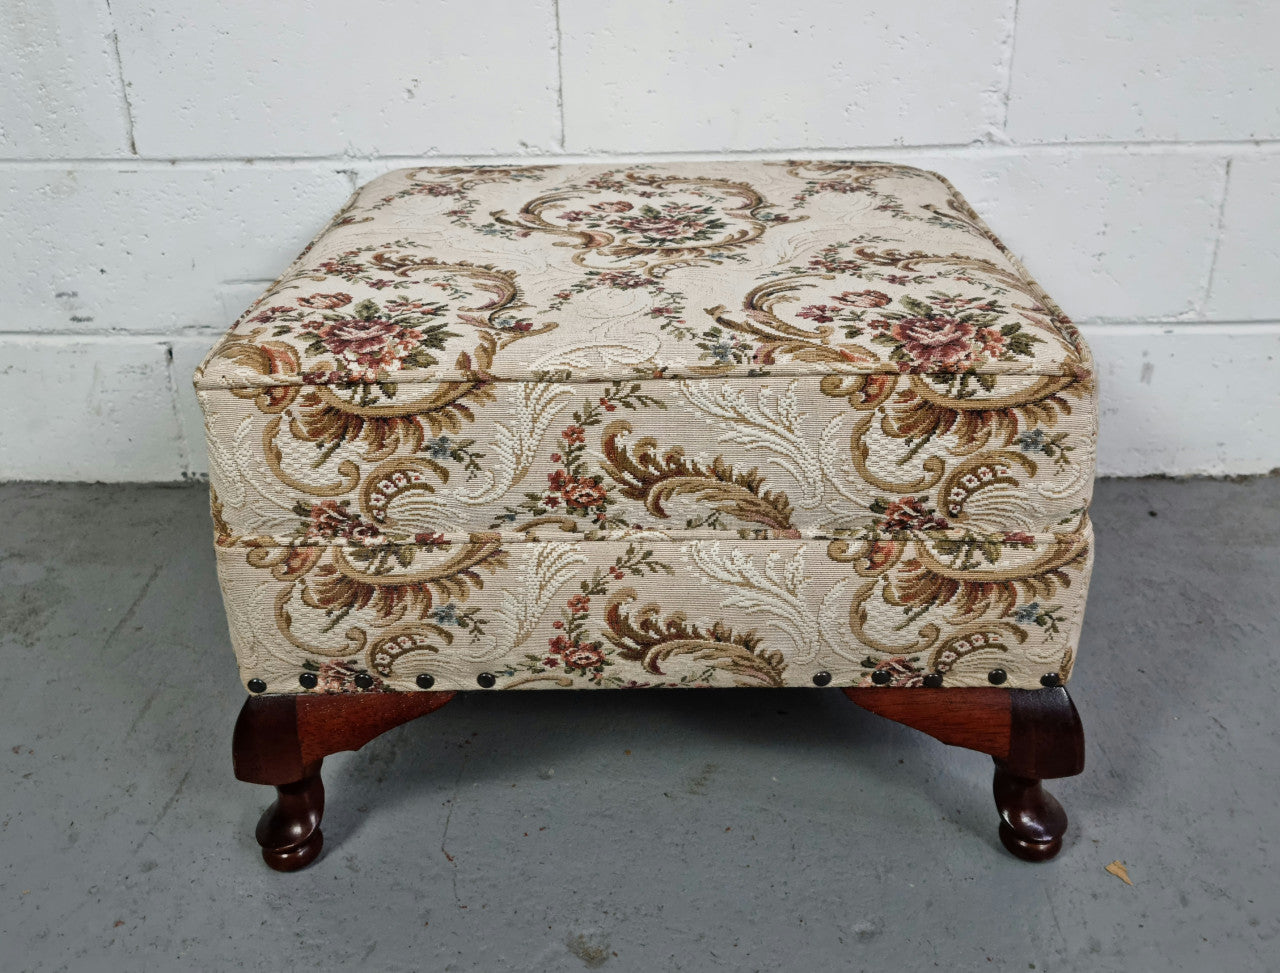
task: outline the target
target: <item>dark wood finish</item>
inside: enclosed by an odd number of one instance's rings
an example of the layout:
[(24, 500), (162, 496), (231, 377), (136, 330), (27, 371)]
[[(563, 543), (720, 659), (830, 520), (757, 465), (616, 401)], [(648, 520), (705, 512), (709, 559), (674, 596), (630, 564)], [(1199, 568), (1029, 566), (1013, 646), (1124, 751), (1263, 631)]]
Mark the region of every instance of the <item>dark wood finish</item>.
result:
[(307, 866), (318, 856), (324, 841), (320, 827), (324, 806), (324, 791), (320, 773), (323, 757), (345, 750), (356, 750), (385, 731), (438, 709), (454, 697), (454, 692), (422, 692), (418, 693), (308, 694), (249, 697), (243, 706), (233, 733), (233, 761), (236, 778), (247, 782), (275, 786), (278, 798), (262, 815), (255, 833), (267, 865), (279, 871), (294, 871)]
[(1060, 850), (1068, 819), (1063, 808), (1041, 785), (1042, 780), (1078, 775), (1084, 768), (1083, 728), (1074, 704), (1064, 687), (1035, 690), (1007, 690), (995, 688), (889, 689), (860, 687), (843, 690), (852, 701), (875, 713), (920, 730), (948, 744), (987, 753), (995, 759), (994, 798), (1001, 817), (1000, 838), (1010, 852), (1027, 861), (1045, 861)]
[[(995, 759), (993, 793), (1001, 821), (998, 835), (1012, 854), (1029, 861), (1045, 861), (1059, 852), (1068, 821), (1061, 805), (1041, 786), (1041, 780), (1078, 775), (1084, 767), (1083, 733), (1078, 714), (1065, 689), (1009, 690), (995, 688), (917, 689), (845, 688), (847, 697), (865, 709), (922, 731), (947, 744), (987, 753)], [(387, 730), (438, 709), (453, 698), (454, 692), (316, 694), (248, 697), (235, 726), (232, 751), (237, 779), (276, 787), (277, 799), (262, 815), (255, 832), (267, 865), (279, 871), (297, 871), (314, 861), (323, 847), (324, 789), (320, 774), (323, 758), (335, 752), (357, 749)]]
[(1012, 719), (1013, 691), (993, 688), (952, 689), (846, 688), (844, 694), (855, 703), (871, 712), (922, 731), (949, 745), (962, 747), (1001, 757), (1008, 756)]
[(1040, 780), (1015, 775), (997, 760), (993, 783), (993, 795), (1000, 815), (999, 836), (1005, 848), (1017, 857), (1033, 862), (1044, 861), (1054, 857), (1061, 848), (1068, 822), (1066, 814), (1060, 803), (1043, 788)]
[(317, 858), (323, 846), (323, 834), (320, 828), (324, 807), (324, 788), (320, 774), (321, 760), (308, 766), (302, 780), (276, 786), (277, 798), (262, 815), (255, 830), (255, 836), (261, 848), (264, 861), (276, 871), (295, 871), (305, 867)]
[(1040, 690), (1008, 690), (1013, 697), (1011, 735), (1008, 755), (1000, 758), (1012, 773), (1035, 779), (1053, 779), (1078, 775), (1083, 771), (1085, 764), (1083, 728), (1076, 708), (1065, 687)]

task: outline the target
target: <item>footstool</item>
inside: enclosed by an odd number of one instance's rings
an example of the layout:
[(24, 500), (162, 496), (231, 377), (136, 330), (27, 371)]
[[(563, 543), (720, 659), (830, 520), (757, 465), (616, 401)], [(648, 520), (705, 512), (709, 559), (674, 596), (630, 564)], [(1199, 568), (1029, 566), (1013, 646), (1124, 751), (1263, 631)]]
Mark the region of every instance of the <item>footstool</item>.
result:
[(1075, 327), (942, 176), (905, 166), (827, 161), (703, 163), (418, 168), (393, 172), (365, 185), (212, 350), (195, 375), (207, 433), (218, 574), (247, 699), (233, 735), (236, 776), (279, 791), (256, 830), (267, 864), (284, 871), (304, 867), (321, 851), (322, 759), (441, 706), (456, 693), (551, 689), (840, 687), (857, 705), (994, 758), (1001, 839), (1016, 856), (1041, 861), (1059, 851), (1067, 817), (1039, 782), (1082, 771), (1082, 728), (1068, 693), (1093, 555), (1090, 519), (1097, 413), (1092, 358)]

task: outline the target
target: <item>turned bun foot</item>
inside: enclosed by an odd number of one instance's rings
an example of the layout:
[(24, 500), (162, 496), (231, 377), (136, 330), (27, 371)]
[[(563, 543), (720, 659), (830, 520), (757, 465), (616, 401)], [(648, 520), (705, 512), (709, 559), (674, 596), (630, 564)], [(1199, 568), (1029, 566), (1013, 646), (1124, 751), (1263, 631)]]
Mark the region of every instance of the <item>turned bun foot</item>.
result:
[(993, 795), (1002, 820), (998, 830), (1001, 842), (1010, 853), (1025, 861), (1038, 862), (1052, 859), (1060, 850), (1068, 822), (1066, 813), (1059, 802), (1044, 789), (1040, 780), (1016, 776), (997, 760), (993, 784)]
[(385, 731), (440, 708), (454, 696), (453, 692), (372, 692), (250, 696), (244, 703), (233, 734), (233, 760), (237, 779), (276, 787), (278, 797), (259, 820), (255, 834), (267, 866), (285, 872), (303, 870), (319, 856), (324, 841), (320, 826), (326, 800), (320, 774), (322, 759), (329, 754), (358, 749)]
[(323, 847), (323, 834), (320, 827), (324, 806), (324, 788), (319, 773), (320, 766), (318, 761), (301, 781), (277, 786), (278, 798), (261, 816), (254, 835), (262, 849), (262, 856), (267, 865), (276, 871), (287, 872), (300, 870), (316, 859)]

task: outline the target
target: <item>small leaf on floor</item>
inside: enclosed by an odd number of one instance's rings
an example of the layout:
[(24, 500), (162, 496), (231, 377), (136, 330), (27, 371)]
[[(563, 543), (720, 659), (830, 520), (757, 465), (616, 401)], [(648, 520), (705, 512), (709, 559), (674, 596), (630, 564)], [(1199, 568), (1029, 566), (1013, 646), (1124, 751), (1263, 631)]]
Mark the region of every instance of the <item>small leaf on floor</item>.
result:
[(1130, 878), (1125, 865), (1118, 860), (1116, 860), (1105, 866), (1105, 871), (1111, 874), (1130, 886), (1134, 884)]

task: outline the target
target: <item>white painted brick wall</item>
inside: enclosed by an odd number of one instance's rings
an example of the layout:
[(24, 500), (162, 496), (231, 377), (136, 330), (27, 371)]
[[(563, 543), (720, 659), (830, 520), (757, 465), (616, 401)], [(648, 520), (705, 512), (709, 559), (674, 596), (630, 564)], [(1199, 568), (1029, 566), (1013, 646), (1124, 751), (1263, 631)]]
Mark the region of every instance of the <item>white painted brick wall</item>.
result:
[[(113, 479), (168, 480), (193, 462), (189, 451), (183, 447), (167, 344), (153, 337), (118, 335), (109, 338), (69, 338), (54, 336), (11, 336), (5, 342), (0, 363), (4, 394), (0, 396), (0, 456), (6, 460), (6, 471), (21, 478), (85, 480)], [(115, 470), (125, 471), (125, 476), (112, 475)]]
[(1114, 140), (1180, 141), (1277, 139), (1280, 135), (1280, 70), (1273, 48), (1280, 35), (1280, 5), (1264, 0), (1030, 0), (1018, 6), (1018, 30), (1008, 114), (1008, 136), (1020, 141)]
[[(832, 0), (708, 0), (608, 4), (593, 0), (560, 0), (566, 150), (580, 153), (749, 151), (901, 144), (963, 143), (980, 138), (997, 117), (994, 107), (1004, 86), (1003, 46), (1011, 26), (1008, 0), (969, 0), (964, 4), (839, 3)], [(930, 62), (946, 51), (944, 71)]]
[(77, 0), (35, 0), (25, 3), (6, 0), (0, 10), (0, 159), (56, 159), (104, 155), (117, 156), (130, 153), (128, 113), (123, 98), (123, 83), (115, 53), (115, 39), (106, 2), (86, 4)]
[(241, 0), (204, 4), (142, 0), (112, 0), (139, 152), (164, 157), (258, 158), (326, 156), (348, 152), (367, 155), (549, 152), (559, 144), (555, 11), (551, 4), (505, 0), (438, 0), (413, 4), (398, 0), (324, 0), (320, 2)]
[(237, 0), (197, 5), (158, 0), (0, 0), (0, 222), (5, 286), (0, 311), (0, 479), (171, 480), (204, 472), (203, 434), (189, 375), (206, 348), (342, 202), (354, 184), (394, 167), (431, 162), (804, 155), (899, 160), (944, 171), (1083, 326), (1099, 357), (1104, 415), (1099, 464), (1104, 473), (1248, 473), (1280, 468), (1280, 254), (1280, 6), (1261, 0), (976, 0), (964, 5), (825, 0), (674, 0), (629, 4), (579, 0), (265, 3)]

